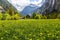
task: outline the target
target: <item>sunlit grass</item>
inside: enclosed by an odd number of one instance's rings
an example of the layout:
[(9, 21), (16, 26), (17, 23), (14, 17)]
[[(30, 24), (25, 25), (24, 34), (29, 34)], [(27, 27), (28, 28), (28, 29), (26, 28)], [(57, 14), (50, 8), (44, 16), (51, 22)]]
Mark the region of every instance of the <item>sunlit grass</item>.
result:
[(22, 19), (20, 20), (1, 20), (0, 23), (0, 40), (60, 40), (60, 20), (58, 19), (38, 19), (40, 20), (36, 19), (38, 20), (34, 19), (29, 20), (31, 19), (25, 20), (27, 19), (23, 20)]

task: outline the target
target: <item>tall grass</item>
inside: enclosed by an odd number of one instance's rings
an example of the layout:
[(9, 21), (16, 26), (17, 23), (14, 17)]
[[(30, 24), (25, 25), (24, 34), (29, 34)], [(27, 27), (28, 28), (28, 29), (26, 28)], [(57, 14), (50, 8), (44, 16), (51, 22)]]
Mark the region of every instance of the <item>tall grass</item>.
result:
[(43, 19), (37, 20), (39, 19), (35, 20), (31, 19), (33, 20), (8, 20), (0, 21), (0, 40), (60, 40), (60, 20), (56, 19), (57, 20), (53, 19), (51, 19), (49, 20), (50, 19), (45, 20), (47, 19)]

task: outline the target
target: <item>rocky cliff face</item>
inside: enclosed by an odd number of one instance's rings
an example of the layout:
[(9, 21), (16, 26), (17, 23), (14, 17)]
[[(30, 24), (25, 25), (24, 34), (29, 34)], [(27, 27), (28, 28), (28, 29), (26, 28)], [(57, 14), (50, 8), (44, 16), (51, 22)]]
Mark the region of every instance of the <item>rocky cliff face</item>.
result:
[(43, 14), (45, 13), (49, 13), (53, 11), (54, 10), (60, 11), (60, 0), (45, 0), (45, 3), (39, 8), (34, 11), (35, 12)]
[(45, 13), (51, 13), (49, 12), (53, 11), (55, 2), (55, 0), (45, 0), (45, 3), (39, 8), (35, 10), (35, 12), (44, 14)]
[(11, 5), (16, 12), (16, 8), (13, 6), (12, 6), (13, 5), (6, 0), (0, 0), (0, 6), (2, 6), (6, 11), (9, 7), (9, 5), (10, 7)]
[(0, 5), (0, 13), (4, 13), (5, 11)]
[(58, 11), (60, 11), (60, 0), (56, 0), (55, 10), (56, 9)]

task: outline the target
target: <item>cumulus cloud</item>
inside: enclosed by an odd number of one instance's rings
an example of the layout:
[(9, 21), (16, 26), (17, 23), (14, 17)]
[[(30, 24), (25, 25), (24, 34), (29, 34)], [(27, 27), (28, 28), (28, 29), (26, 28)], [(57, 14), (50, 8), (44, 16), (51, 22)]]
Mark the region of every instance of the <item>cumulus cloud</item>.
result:
[(31, 3), (30, 2), (29, 0), (7, 0), (13, 4), (17, 4), (21, 6), (25, 6)]
[[(30, 4), (34, 4), (38, 6), (41, 6), (41, 4), (42, 0), (8, 0), (10, 3), (14, 5), (17, 9), (21, 11), (22, 9), (23, 11), (24, 7)], [(39, 3), (40, 5), (38, 5)]]

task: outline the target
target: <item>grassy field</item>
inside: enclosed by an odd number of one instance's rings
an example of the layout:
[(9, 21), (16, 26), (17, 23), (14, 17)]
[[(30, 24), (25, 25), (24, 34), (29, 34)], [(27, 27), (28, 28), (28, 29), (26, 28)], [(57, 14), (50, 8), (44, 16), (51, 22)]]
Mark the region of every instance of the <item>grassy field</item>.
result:
[(39, 19), (35, 20), (6, 20), (0, 21), (0, 40), (60, 40), (60, 20), (56, 19), (57, 20), (53, 19), (49, 19), (51, 20), (47, 19), (48, 20), (44, 19), (38, 20)]

